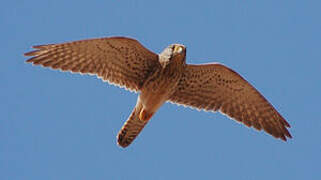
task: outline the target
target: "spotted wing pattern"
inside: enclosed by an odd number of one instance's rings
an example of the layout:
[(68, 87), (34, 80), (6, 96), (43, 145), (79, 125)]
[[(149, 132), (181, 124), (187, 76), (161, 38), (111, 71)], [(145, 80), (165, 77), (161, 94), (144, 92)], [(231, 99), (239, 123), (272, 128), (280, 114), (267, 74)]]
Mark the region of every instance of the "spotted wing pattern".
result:
[(237, 73), (222, 64), (206, 64), (202, 65), (187, 65), (186, 70), (181, 80), (175, 93), (170, 97), (169, 101), (174, 103), (210, 111), (219, 111), (238, 121), (243, 123), (249, 127), (253, 126), (255, 128), (259, 130), (263, 129), (268, 133), (276, 137), (286, 141), (286, 137), (291, 138), (291, 136), (287, 129), (290, 125), (287, 122), (265, 98), (251, 85)]
[(150, 73), (160, 66), (158, 60), (158, 55), (150, 51), (144, 47), (137, 41), (133, 39), (122, 37), (114, 37), (110, 38), (91, 39), (57, 44), (34, 46), (32, 47), (38, 50), (30, 52), (24, 54), (27, 56), (35, 56), (26, 61), (37, 65), (41, 65), (45, 67), (50, 67), (54, 69), (59, 69), (63, 71), (69, 71), (77, 73), (82, 73), (96, 75), (109, 83), (117, 85), (133, 91), (139, 91), (145, 80)]

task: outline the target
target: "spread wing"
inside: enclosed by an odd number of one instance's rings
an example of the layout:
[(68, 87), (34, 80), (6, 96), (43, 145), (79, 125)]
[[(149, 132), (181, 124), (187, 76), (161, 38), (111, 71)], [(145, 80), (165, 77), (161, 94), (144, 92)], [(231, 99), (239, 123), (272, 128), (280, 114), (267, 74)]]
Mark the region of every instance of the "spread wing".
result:
[(31, 52), (25, 53), (25, 56), (35, 56), (26, 61), (37, 65), (41, 65), (45, 67), (50, 67), (54, 69), (59, 69), (63, 71), (69, 71), (77, 73), (82, 73), (95, 75), (110, 83), (135, 91), (139, 91), (145, 80), (150, 73), (160, 66), (158, 60), (158, 55), (150, 51), (144, 47), (137, 41), (133, 39), (122, 37), (111, 37), (109, 38), (92, 39), (69, 42), (58, 44), (51, 44), (47, 45), (33, 46), (36, 50)]
[(201, 65), (188, 65), (181, 81), (180, 82), (176, 91), (169, 99), (171, 102), (209, 111), (215, 111), (219, 110), (223, 113), (236, 120), (243, 123), (249, 127), (253, 126), (255, 128), (259, 130), (263, 129), (268, 133), (276, 137), (286, 141), (286, 137), (291, 138), (291, 136), (287, 129), (290, 125), (287, 122), (265, 98), (251, 85), (237, 73), (225, 66), (220, 64), (205, 64)]

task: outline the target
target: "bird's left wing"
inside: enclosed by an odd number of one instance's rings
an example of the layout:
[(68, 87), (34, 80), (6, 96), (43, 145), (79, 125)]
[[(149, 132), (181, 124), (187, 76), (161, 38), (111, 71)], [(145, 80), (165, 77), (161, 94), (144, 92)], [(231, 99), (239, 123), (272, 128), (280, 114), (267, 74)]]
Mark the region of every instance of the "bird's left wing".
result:
[(285, 141), (287, 137), (291, 138), (291, 136), (287, 129), (290, 125), (287, 122), (276, 110), (258, 91), (236, 72), (221, 64), (204, 64), (202, 65), (187, 65), (186, 69), (176, 91), (169, 99), (170, 102), (184, 105), (199, 109), (211, 111), (215, 111), (219, 110), (230, 117), (250, 127), (252, 126), (259, 130), (263, 129), (270, 134)]
[(38, 50), (30, 52), (24, 54), (27, 56), (35, 56), (26, 61), (37, 65), (41, 65), (45, 67), (50, 67), (54, 69), (59, 69), (63, 71), (69, 71), (77, 73), (82, 73), (96, 75), (109, 83), (117, 85), (133, 91), (139, 91), (147, 77), (150, 73), (160, 66), (158, 59), (158, 55), (148, 50), (136, 40), (130, 38), (120, 37), (111, 37), (107, 38), (90, 39), (57, 44), (41, 45), (32, 47)]

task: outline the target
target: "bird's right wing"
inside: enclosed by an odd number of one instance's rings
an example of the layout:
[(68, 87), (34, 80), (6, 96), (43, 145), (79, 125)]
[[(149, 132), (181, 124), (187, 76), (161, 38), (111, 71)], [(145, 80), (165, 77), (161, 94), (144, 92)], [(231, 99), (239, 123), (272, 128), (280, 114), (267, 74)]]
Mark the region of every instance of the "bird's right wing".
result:
[(178, 104), (189, 106), (195, 108), (211, 111), (215, 111), (219, 110), (230, 117), (250, 127), (252, 126), (259, 130), (263, 129), (270, 134), (285, 141), (287, 137), (291, 138), (291, 136), (287, 129), (290, 125), (287, 122), (277, 111), (258, 91), (236, 72), (221, 64), (204, 64), (202, 65), (187, 65), (186, 69), (176, 91), (169, 99), (169, 101)]
[(27, 56), (35, 56), (26, 61), (37, 65), (41, 65), (45, 67), (50, 67), (54, 69), (59, 69), (63, 71), (69, 71), (77, 73), (81, 73), (97, 75), (99, 77), (108, 82), (133, 91), (139, 91), (147, 77), (150, 73), (160, 66), (158, 59), (158, 55), (148, 50), (136, 40), (123, 37), (111, 37), (109, 38), (104, 38), (83, 40), (63, 43), (59, 44), (51, 44), (47, 45), (33, 46), (37, 50), (30, 52), (24, 54)]

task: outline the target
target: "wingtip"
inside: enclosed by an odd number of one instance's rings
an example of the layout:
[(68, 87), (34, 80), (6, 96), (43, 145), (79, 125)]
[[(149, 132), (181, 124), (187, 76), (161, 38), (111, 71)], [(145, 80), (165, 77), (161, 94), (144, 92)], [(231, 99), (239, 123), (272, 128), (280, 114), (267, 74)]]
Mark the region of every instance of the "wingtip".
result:
[(35, 54), (39, 51), (37, 50), (33, 50), (35, 51), (31, 51), (23, 54), (25, 55), (23, 56), (32, 56), (37, 55)]
[(284, 131), (285, 136), (289, 138), (293, 138), (292, 137), (289, 131), (287, 131), (289, 130), (284, 127), (285, 130)]
[(23, 54), (25, 55), (23, 56), (35, 56), (39, 54), (37, 53), (39, 53), (41, 49), (43, 49), (47, 48), (50, 44), (48, 45), (35, 45), (31, 47), (35, 49), (37, 49)]
[(24, 62), (29, 63), (33, 63), (34, 65), (35, 61), (34, 60), (38, 57), (32, 57), (28, 59)]
[(291, 134), (287, 131), (286, 133), (282, 134), (279, 138), (285, 142), (287, 142), (287, 140), (292, 139), (292, 138)]
[(285, 120), (284, 119), (285, 126), (289, 128), (291, 128), (291, 125)]
[(285, 135), (290, 139), (292, 139), (292, 135), (288, 132), (289, 133)]
[(32, 47), (32, 48), (37, 49), (41, 49), (48, 46), (49, 45), (35, 45), (33, 46)]

